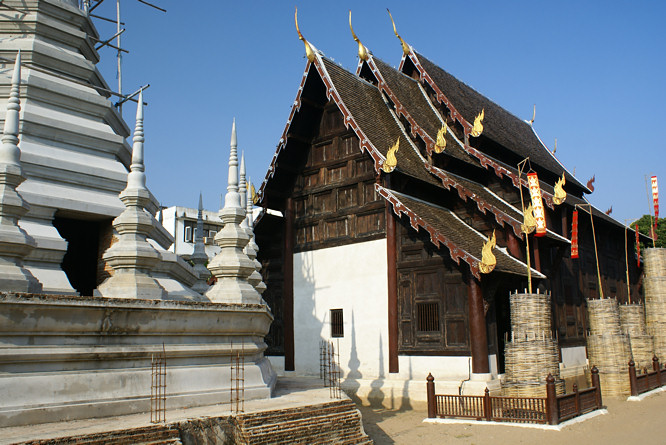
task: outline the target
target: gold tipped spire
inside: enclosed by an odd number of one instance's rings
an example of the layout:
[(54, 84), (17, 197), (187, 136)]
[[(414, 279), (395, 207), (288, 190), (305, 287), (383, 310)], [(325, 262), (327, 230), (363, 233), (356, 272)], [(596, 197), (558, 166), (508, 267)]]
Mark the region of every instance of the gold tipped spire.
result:
[(524, 222), (521, 226), (521, 231), (526, 234), (532, 233), (536, 228), (537, 223), (533, 212), (532, 204), (530, 203), (527, 209), (524, 209)]
[(436, 144), (434, 150), (436, 154), (442, 153), (446, 147), (446, 141), (445, 137), (447, 130), (447, 125), (445, 122), (439, 131), (438, 131), (436, 139)]
[(485, 111), (483, 108), (481, 112), (476, 117), (474, 121), (472, 130), (470, 134), (474, 137), (478, 137), (482, 134), (483, 130), (482, 120), (483, 122), (485, 115)]
[(297, 32), (299, 36), (299, 39), (304, 42), (305, 46), (306, 54), (307, 59), (311, 62), (313, 62), (315, 58), (315, 54), (313, 49), (309, 43), (303, 36), (300, 31), (298, 24), (297, 13), (297, 8), (296, 6), (295, 15), (295, 24)]
[(389, 14), (390, 18), (393, 25), (394, 32), (397, 38), (400, 40), (404, 55), (408, 55), (409, 54), (411, 50), (410, 48), (397, 32), (396, 26), (392, 16), (389, 9), (387, 7), (387, 11)]
[(563, 172), (561, 179), (557, 181), (554, 187), (554, 191), (553, 202), (557, 205), (562, 204), (566, 199), (567, 195), (563, 188), (565, 184), (565, 176)]
[(349, 12), (349, 24), (350, 28), (353, 38), (358, 44), (358, 55), (361, 60), (367, 61), (369, 57), (368, 51), (366, 47), (362, 44), (356, 35), (353, 29), (352, 24), (352, 13), (350, 9)]
[(396, 142), (388, 151), (386, 158), (382, 166), (382, 170), (386, 173), (391, 173), (395, 169), (397, 165), (397, 161), (396, 154), (399, 148), (400, 138), (399, 136)]
[(496, 239), (495, 232), (493, 229), (493, 234), (483, 246), (482, 251), (482, 259), (479, 265), (479, 269), (481, 273), (487, 274), (493, 271), (496, 265), (496, 259), (493, 253), (492, 254), (492, 250), (496, 245)]

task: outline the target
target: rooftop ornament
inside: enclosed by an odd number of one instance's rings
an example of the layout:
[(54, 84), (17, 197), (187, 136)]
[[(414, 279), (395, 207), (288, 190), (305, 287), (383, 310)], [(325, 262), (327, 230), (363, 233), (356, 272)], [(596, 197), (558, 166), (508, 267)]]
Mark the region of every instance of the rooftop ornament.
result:
[(408, 55), (411, 51), (411, 49), (409, 45), (404, 41), (398, 33), (397, 30), (395, 23), (389, 9), (387, 7), (387, 11), (390, 17), (393, 27), (394, 32), (397, 38), (400, 40), (404, 55)]
[(475, 118), (473, 125), (473, 127), (470, 134), (472, 137), (479, 137), (482, 133), (484, 128), (482, 124), (483, 119), (484, 120), (485, 115), (485, 111), (483, 108), (481, 112)]
[(307, 59), (312, 63), (315, 59), (315, 51), (313, 47), (311, 45), (303, 36), (300, 31), (298, 23), (297, 14), (297, 8), (296, 6), (295, 15), (295, 24), (298, 35), (300, 40), (304, 42), (306, 54)]
[(437, 134), (435, 147), (434, 149), (435, 153), (439, 154), (443, 152), (445, 150), (446, 146), (446, 141), (445, 136), (447, 132), (448, 128), (446, 123), (444, 123), (441, 128), (438, 132)]
[(492, 252), (492, 250), (496, 245), (496, 239), (495, 230), (494, 229), (491, 237), (489, 237), (487, 242), (483, 244), (482, 253), (482, 259), (479, 265), (479, 271), (482, 273), (487, 274), (493, 271), (496, 265), (496, 258)]
[(361, 60), (366, 61), (368, 60), (369, 56), (368, 50), (367, 49), (360, 41), (356, 35), (353, 29), (352, 24), (352, 13), (350, 9), (349, 11), (349, 25), (353, 38), (357, 43), (358, 45), (358, 55)]
[(563, 188), (566, 182), (564, 172), (561, 178), (557, 181), (554, 187), (554, 191), (553, 200), (554, 204), (561, 205), (566, 199), (567, 195)]
[(389, 173), (393, 172), (397, 165), (397, 161), (396, 154), (399, 148), (400, 140), (399, 136), (396, 142), (387, 152), (386, 159), (382, 165), (382, 169), (385, 173)]

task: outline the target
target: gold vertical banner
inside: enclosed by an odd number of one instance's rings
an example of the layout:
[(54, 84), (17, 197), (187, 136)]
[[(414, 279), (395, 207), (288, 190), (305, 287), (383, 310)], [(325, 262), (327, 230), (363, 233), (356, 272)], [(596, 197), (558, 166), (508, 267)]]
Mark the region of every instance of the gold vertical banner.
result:
[(537, 226), (535, 236), (539, 237), (546, 235), (546, 224), (545, 213), (537, 173), (533, 172), (527, 174), (528, 185), (530, 193), (533, 211)]

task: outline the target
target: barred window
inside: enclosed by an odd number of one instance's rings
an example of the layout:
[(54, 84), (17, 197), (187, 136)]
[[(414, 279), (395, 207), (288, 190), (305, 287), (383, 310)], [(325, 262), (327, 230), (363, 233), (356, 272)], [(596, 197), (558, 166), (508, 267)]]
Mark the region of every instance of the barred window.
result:
[(439, 320), (439, 304), (436, 302), (430, 302), (428, 303), (417, 303), (417, 330), (424, 332), (440, 331)]
[(339, 338), (344, 337), (343, 313), (343, 309), (330, 309), (331, 331), (331, 337), (335, 338)]

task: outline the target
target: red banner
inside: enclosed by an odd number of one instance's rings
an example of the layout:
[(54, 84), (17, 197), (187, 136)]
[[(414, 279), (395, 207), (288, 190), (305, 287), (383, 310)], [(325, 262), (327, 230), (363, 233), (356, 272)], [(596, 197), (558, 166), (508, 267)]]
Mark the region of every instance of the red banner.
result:
[(578, 252), (578, 211), (574, 209), (572, 219), (571, 242), (571, 258), (573, 259), (579, 257)]
[(546, 235), (546, 224), (545, 213), (537, 173), (533, 172), (527, 174), (528, 185), (530, 193), (534, 217), (536, 221), (536, 231), (535, 236), (539, 237)]
[(640, 250), (639, 235), (638, 224), (636, 224), (635, 227), (636, 242), (637, 262), (637, 266), (640, 267)]
[(652, 176), (651, 179), (652, 193), (654, 208), (655, 221), (654, 224), (655, 228), (657, 227), (657, 223), (659, 216), (659, 208), (658, 191), (658, 187), (657, 176)]

